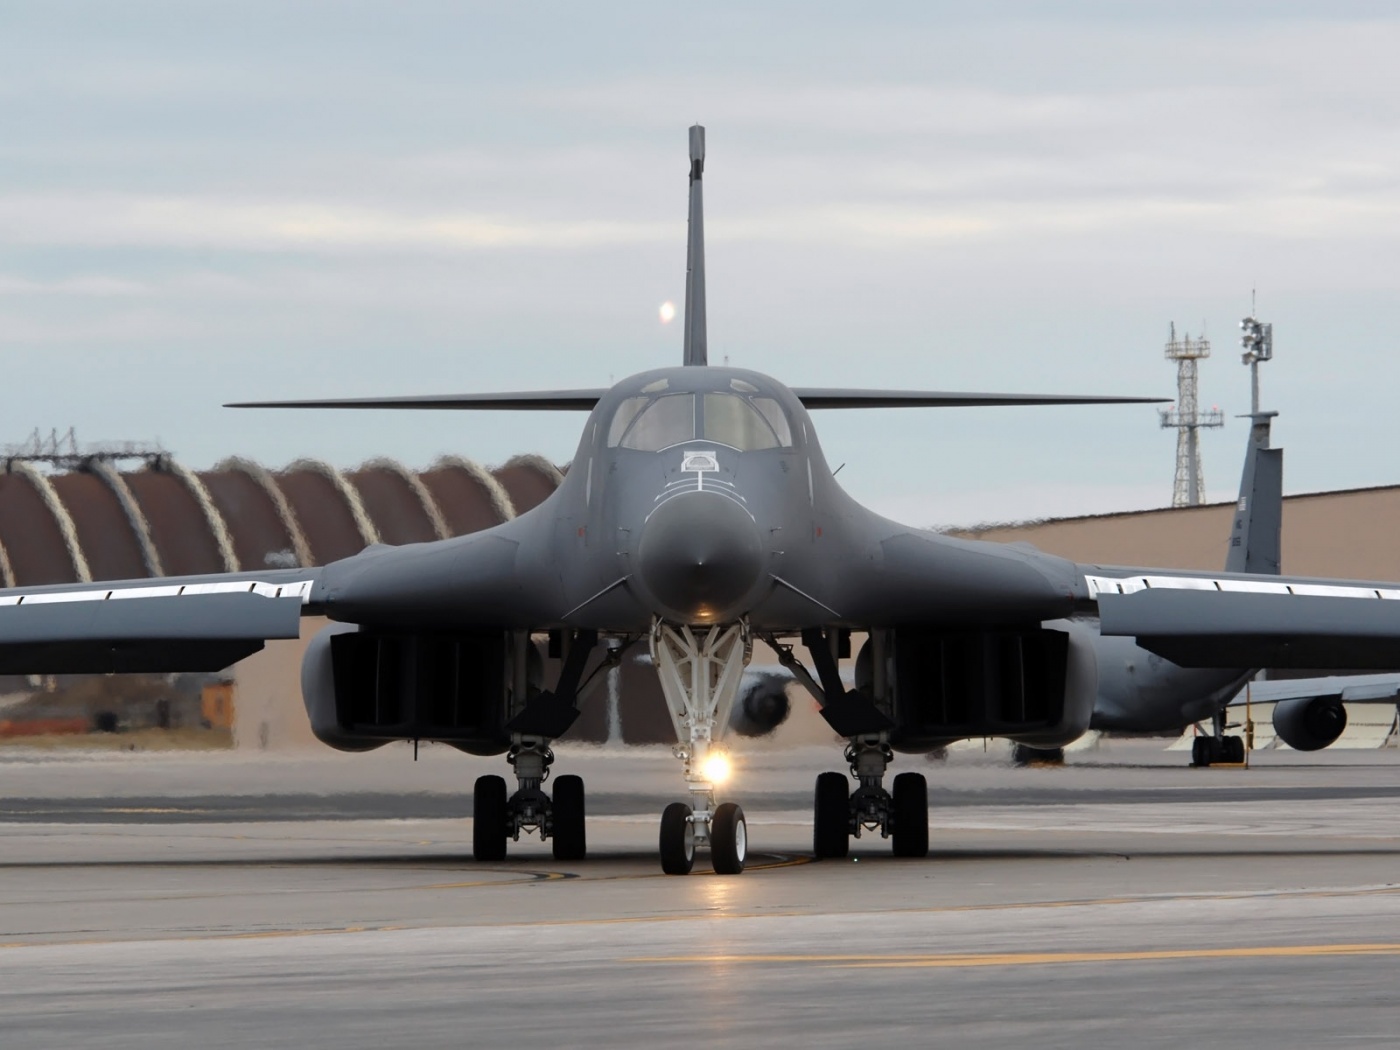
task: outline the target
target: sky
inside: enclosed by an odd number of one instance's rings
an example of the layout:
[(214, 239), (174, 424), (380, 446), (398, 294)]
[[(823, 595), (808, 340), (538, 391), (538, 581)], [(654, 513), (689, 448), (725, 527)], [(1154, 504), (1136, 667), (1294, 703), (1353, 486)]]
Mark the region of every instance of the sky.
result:
[[(706, 220), (710, 357), (797, 385), (1175, 396), (1175, 372), (1162, 353), (1169, 326), (1212, 339), (1215, 354), (1201, 365), (1201, 403), (1223, 409), (1228, 425), (1202, 437), (1208, 495), (1232, 497), (1244, 448), (1249, 377), (1239, 358), (1238, 321), (1252, 309), (1274, 325), (1275, 354), (1262, 379), (1290, 492), (1400, 483), (1394, 403), (1400, 379), (1400, 16), (1386, 3), (1128, 2), (845, 5), (828, 3), (519, 5), (421, 2), (67, 2), (0, 5), (0, 360), (0, 445), (72, 425), (81, 441), (157, 440), (195, 469), (237, 454), (277, 467), (309, 455), (346, 468), (385, 455), (422, 469), (446, 452), (497, 464), (522, 451), (573, 458), (581, 414), (281, 412), (221, 409), (223, 401), (596, 386), (681, 359), (681, 323), (661, 323), (660, 304), (683, 301), (688, 125), (707, 125)], [(1150, 406), (821, 412), (815, 419), (826, 455), (857, 499), (914, 525), (958, 525), (1166, 505), (1171, 495), (1175, 441)]]

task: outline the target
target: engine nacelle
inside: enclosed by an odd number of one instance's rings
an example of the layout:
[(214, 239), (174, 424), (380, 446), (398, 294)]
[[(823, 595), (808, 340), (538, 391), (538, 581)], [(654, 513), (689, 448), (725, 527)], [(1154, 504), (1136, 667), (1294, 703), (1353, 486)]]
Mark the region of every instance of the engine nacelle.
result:
[(794, 682), (791, 674), (781, 671), (747, 669), (730, 717), (730, 726), (737, 734), (747, 737), (759, 737), (771, 734), (787, 720), (791, 707), (786, 688)]
[(1061, 747), (1080, 737), (1088, 726), (1097, 693), (1097, 667), (1092, 646), (1067, 632), (1036, 627), (1018, 630), (952, 632), (907, 628), (873, 632), (856, 659), (856, 687), (891, 717), (897, 726), (890, 734), (891, 746), (900, 751), (928, 752), (963, 738), (995, 737), (1044, 748)]
[[(504, 727), (513, 714), (512, 697), (524, 682), (526, 695), (538, 687), (543, 665), (536, 646), (503, 630), (444, 635), (384, 633), (337, 623), (320, 632), (308, 645), (302, 667), (302, 692), (314, 735), (323, 742), (342, 751), (366, 751), (396, 740), (441, 741), (473, 754), (492, 755), (506, 751), (511, 740)], [(523, 659), (524, 664), (519, 675), (514, 669)]]
[(1335, 696), (1282, 700), (1275, 705), (1272, 720), (1277, 736), (1292, 749), (1300, 751), (1313, 751), (1328, 747), (1338, 739), (1347, 726), (1347, 711), (1340, 698)]

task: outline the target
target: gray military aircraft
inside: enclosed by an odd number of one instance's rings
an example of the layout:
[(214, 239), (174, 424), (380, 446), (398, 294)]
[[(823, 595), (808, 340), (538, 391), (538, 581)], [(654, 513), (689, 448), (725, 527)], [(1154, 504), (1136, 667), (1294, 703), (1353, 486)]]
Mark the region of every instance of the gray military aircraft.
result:
[[(563, 484), (537, 508), (495, 528), (449, 540), (368, 550), (323, 567), (0, 591), (0, 674), (219, 669), (261, 648), (266, 639), (298, 637), (300, 616), (317, 613), (336, 621), (310, 642), (301, 672), (304, 698), (315, 734), (333, 747), (364, 751), (398, 739), (440, 741), (478, 755), (506, 754), (518, 784), (512, 794), (498, 775), (476, 781), (473, 846), (479, 860), (497, 860), (522, 832), (539, 832), (562, 860), (585, 854), (584, 785), (576, 776), (558, 776), (546, 793), (552, 742), (567, 730), (591, 684), (631, 646), (646, 643), (674, 724), (690, 803), (674, 802), (661, 815), (659, 846), (664, 871), (688, 873), (702, 845), (719, 873), (742, 871), (748, 846), (744, 814), (735, 802), (718, 802), (706, 769), (757, 639), (771, 645), (843, 738), (856, 789), (840, 772), (821, 774), (816, 791), (814, 846), (818, 857), (840, 856), (863, 829), (890, 838), (897, 856), (923, 856), (928, 844), (927, 788), (921, 774), (905, 771), (883, 786), (894, 751), (922, 752), (961, 738), (991, 736), (1052, 748), (1079, 737), (1092, 715), (1098, 670), (1093, 646), (1045, 623), (1097, 612), (1103, 634), (1135, 637), (1139, 645), (1184, 666), (1400, 666), (1400, 586), (1087, 566), (1030, 550), (934, 535), (881, 518), (842, 491), (822, 455), (810, 412), (817, 409), (1102, 403), (1149, 399), (793, 388), (757, 372), (707, 365), (702, 220), (703, 128), (690, 131), (690, 227), (683, 365), (634, 375), (607, 389), (281, 402), (282, 407), (574, 410), (590, 413)], [(855, 630), (867, 634), (848, 689), (836, 666)], [(545, 681), (538, 637), (563, 661), (552, 683)]]
[[(1400, 675), (1359, 675), (1285, 679), (1251, 683), (1258, 669), (1182, 667), (1136, 644), (1133, 638), (1103, 635), (1094, 617), (1048, 625), (1083, 635), (1095, 650), (1099, 691), (1089, 728), (1131, 732), (1177, 730), (1208, 720), (1212, 732), (1193, 739), (1192, 764), (1198, 766), (1244, 761), (1245, 739), (1227, 733), (1230, 708), (1248, 702), (1273, 704), (1271, 720), (1278, 739), (1295, 750), (1311, 751), (1328, 747), (1340, 737), (1348, 722), (1346, 704), (1395, 704), (1400, 687)], [(1271, 420), (1277, 413), (1259, 411), (1255, 406), (1225, 564), (1226, 572), (1278, 577), (1281, 567), (1282, 483), (1282, 450), (1270, 447)], [(1019, 758), (1035, 760), (1035, 749), (1025, 749)]]
[[(1255, 669), (1182, 667), (1137, 645), (1132, 638), (1102, 635), (1097, 618), (1090, 616), (1048, 625), (1082, 637), (1093, 648), (1098, 669), (1098, 695), (1088, 728), (1124, 732), (1155, 732), (1180, 729), (1209, 718), (1214, 731), (1193, 741), (1193, 765), (1243, 761), (1243, 738), (1226, 734), (1228, 703), (1255, 674)], [(1281, 566), (1282, 450), (1269, 447), (1272, 412), (1255, 412), (1252, 421), (1225, 561), (1225, 572), (1278, 576)], [(1285, 740), (1303, 747), (1311, 738), (1301, 727), (1317, 723), (1317, 716), (1304, 709), (1315, 697), (1301, 692), (1274, 710), (1279, 731)], [(1034, 749), (1018, 748), (1018, 762), (1041, 759)]]

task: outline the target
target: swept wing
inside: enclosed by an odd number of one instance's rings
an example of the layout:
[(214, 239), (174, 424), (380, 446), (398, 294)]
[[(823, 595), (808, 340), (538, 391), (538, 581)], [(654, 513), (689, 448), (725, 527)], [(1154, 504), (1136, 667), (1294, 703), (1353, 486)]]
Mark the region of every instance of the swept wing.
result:
[(265, 639), (297, 638), (302, 613), (313, 610), (319, 568), (21, 588), (0, 592), (0, 674), (216, 671), (263, 648)]
[(1083, 567), (1089, 596), (1096, 602), (1102, 634), (1134, 637), (1139, 645), (1184, 667), (1260, 667), (1376, 670), (1400, 668), (1400, 590), (1394, 584), (1288, 577), (1266, 579), (1242, 574), (1203, 574)]

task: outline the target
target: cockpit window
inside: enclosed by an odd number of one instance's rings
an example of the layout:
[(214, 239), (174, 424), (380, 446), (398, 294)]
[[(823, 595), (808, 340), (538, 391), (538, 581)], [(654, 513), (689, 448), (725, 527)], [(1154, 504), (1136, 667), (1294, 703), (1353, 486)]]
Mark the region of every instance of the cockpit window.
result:
[[(752, 451), (791, 446), (790, 432), (776, 403), (768, 399), (750, 399), (727, 393), (706, 393), (704, 397), (704, 438), (744, 451)], [(768, 421), (767, 414), (756, 408), (756, 401), (767, 401), (776, 412), (782, 427), (782, 434)]]
[(742, 451), (793, 447), (789, 418), (777, 401), (767, 397), (749, 397), (727, 392), (709, 392), (698, 398), (693, 394), (663, 394), (659, 396), (637, 396), (625, 400), (615, 413), (608, 432), (608, 446), (654, 452), (700, 437)]
[(627, 429), (651, 399), (644, 397), (633, 397), (624, 401), (615, 414), (609, 432), (608, 447), (618, 447)]
[(786, 413), (782, 409), (777, 401), (771, 398), (759, 397), (753, 399), (752, 403), (768, 424), (772, 427), (779, 446), (786, 448), (793, 446), (791, 430)]
[(653, 399), (642, 397), (628, 399), (619, 408), (609, 432), (609, 445), (644, 451), (658, 451), (695, 438), (695, 397), (689, 394), (673, 394)]

